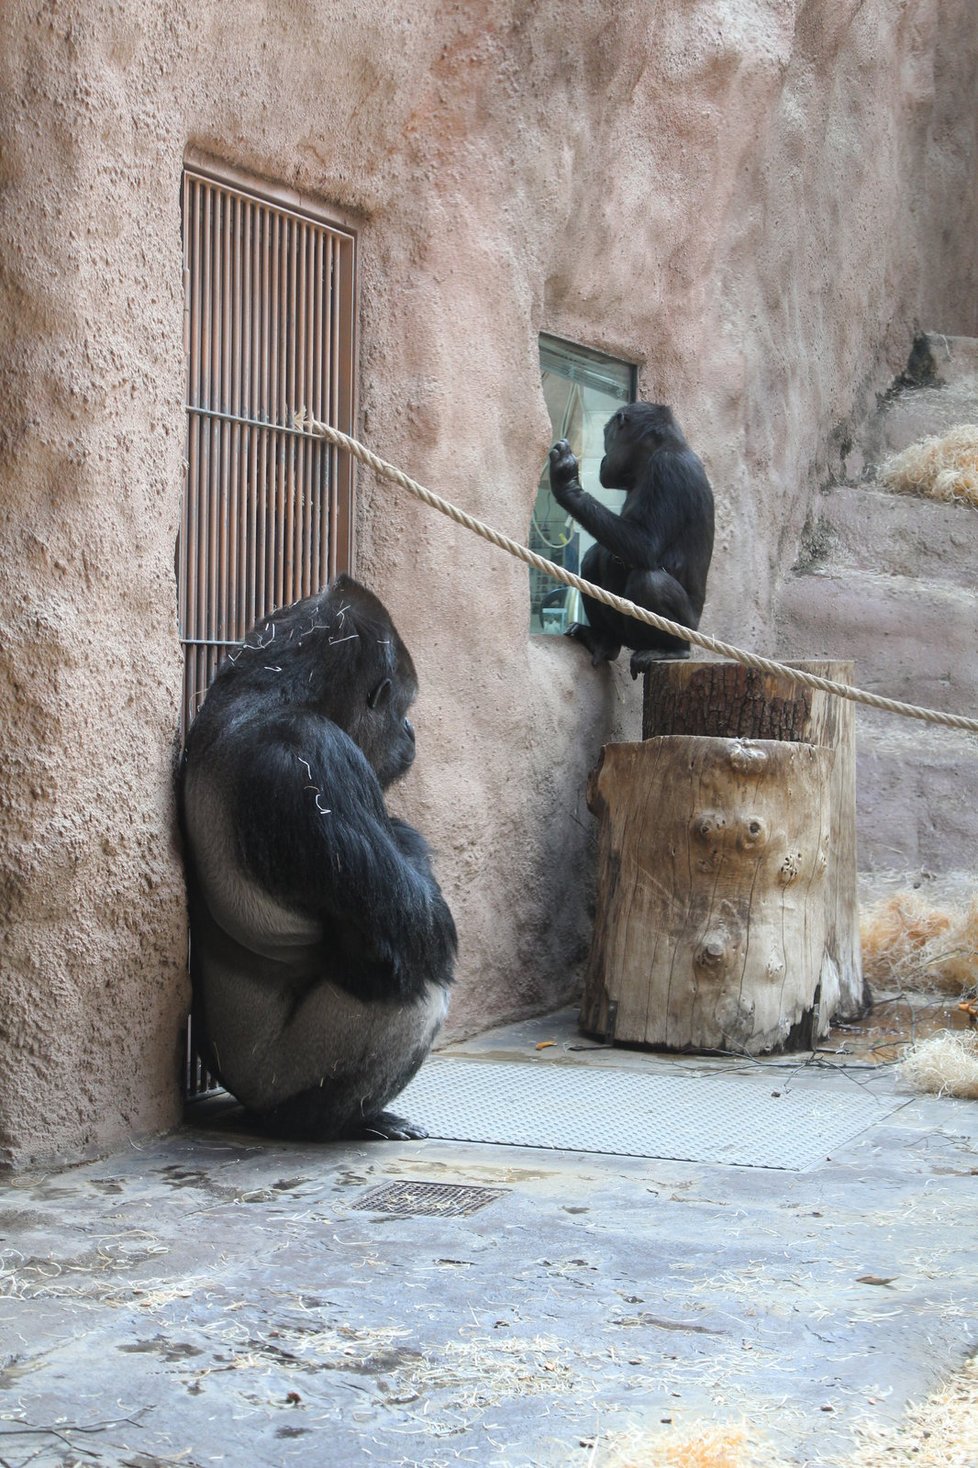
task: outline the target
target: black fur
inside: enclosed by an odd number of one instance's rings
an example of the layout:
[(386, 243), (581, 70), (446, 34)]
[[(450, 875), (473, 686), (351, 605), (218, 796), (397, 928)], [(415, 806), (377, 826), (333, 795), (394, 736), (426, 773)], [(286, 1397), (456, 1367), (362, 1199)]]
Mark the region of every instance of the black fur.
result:
[(347, 1134), (418, 1135), (418, 1130), (382, 1111), (423, 1061), (443, 1016), (456, 953), (456, 929), (432, 871), (428, 849), (419, 832), (386, 812), (383, 791), (409, 768), (415, 756), (415, 733), (406, 715), (418, 689), (412, 661), (378, 598), (350, 578), (341, 575), (326, 591), (265, 617), (220, 669), (190, 730), (179, 780), (179, 804), (186, 852), (195, 1015), (205, 1038), (207, 1062), (231, 1092), (280, 1131), (325, 1137)]
[[(587, 580), (686, 627), (697, 628), (703, 607), (714, 538), (714, 507), (712, 491), (700, 459), (692, 452), (668, 405), (633, 403), (615, 413), (605, 426), (605, 453), (600, 470), (600, 483), (606, 488), (624, 488), (628, 494), (620, 516), (599, 503), (580, 484), (577, 461), (565, 439), (550, 450), (550, 477), (553, 496), (597, 541), (584, 556), (580, 574)], [(594, 665), (617, 658), (622, 645), (636, 650), (631, 661), (633, 677), (655, 656), (689, 656), (689, 641), (671, 636), (584, 597), (588, 625), (574, 624), (567, 633), (589, 649)]]

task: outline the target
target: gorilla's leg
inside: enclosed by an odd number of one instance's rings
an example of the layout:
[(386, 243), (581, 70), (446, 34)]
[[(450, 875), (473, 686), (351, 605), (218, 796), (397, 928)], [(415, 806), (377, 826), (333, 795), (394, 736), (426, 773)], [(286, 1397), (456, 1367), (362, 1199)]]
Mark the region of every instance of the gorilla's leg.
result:
[[(567, 630), (566, 635), (579, 642), (591, 653), (593, 667), (617, 659), (623, 642), (620, 625), (623, 619), (602, 604), (585, 596), (583, 602), (588, 619), (588, 623), (574, 623)], [(596, 544), (589, 549), (583, 558), (580, 575), (585, 579), (616, 595), (623, 595), (628, 572), (621, 561)]]
[[(646, 609), (684, 626), (696, 628), (699, 618), (683, 586), (666, 569), (636, 570), (628, 576), (624, 593), (627, 598)], [(665, 658), (689, 658), (690, 642), (632, 619), (628, 644), (635, 648), (630, 665), (631, 677), (636, 678), (647, 669), (651, 662)]]
[(417, 1073), (444, 1018), (448, 998), (445, 986), (430, 983), (421, 997), (410, 1002), (360, 1000), (328, 979), (298, 982), (289, 974), (288, 965), (242, 949), (211, 921), (197, 921), (192, 961), (207, 1033), (220, 1038), (211, 1048), (214, 1071), (268, 1134), (326, 1140), (350, 1136), (406, 1138), (424, 1136), (424, 1130), (385, 1109)]

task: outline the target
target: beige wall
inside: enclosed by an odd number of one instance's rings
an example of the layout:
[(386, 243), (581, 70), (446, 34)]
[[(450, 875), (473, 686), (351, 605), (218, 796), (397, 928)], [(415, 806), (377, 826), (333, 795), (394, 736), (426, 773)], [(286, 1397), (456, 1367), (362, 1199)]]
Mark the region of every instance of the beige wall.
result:
[[(14, 1161), (102, 1146), (178, 1120), (175, 1044), (187, 1000), (182, 882), (172, 830), (170, 764), (180, 676), (173, 569), (184, 435), (179, 178), (188, 146), (317, 196), (361, 229), (360, 434), (377, 452), (512, 535), (523, 539), (549, 431), (539, 386), (536, 337), (541, 328), (639, 362), (642, 395), (671, 402), (715, 479), (719, 533), (705, 629), (771, 651), (770, 611), (779, 576), (792, 561), (811, 492), (870, 393), (903, 364), (916, 326), (976, 331), (975, 36), (973, 0), (671, 0), (612, 7), (600, 1), (271, 0), (267, 3), (7, 0), (3, 10), (3, 299), (0, 689), (5, 771), (1, 841), (5, 917), (0, 1038), (0, 1154)], [(452, 1023), (465, 1028), (566, 995), (588, 935), (591, 874), (584, 777), (604, 739), (639, 730), (639, 691), (623, 669), (593, 673), (582, 650), (560, 639), (528, 641), (526, 570), (364, 474), (359, 477), (359, 575), (382, 590), (421, 672), (418, 765), (398, 800), (431, 837), (463, 943)]]

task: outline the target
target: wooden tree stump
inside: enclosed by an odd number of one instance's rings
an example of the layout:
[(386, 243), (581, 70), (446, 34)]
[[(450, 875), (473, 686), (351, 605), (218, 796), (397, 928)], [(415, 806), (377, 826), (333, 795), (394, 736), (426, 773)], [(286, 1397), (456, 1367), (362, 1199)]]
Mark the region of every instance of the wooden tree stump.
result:
[(588, 785), (588, 805), (600, 817), (597, 914), (581, 1015), (582, 1028), (624, 1041), (668, 1048), (758, 1053), (780, 1047), (806, 1045), (829, 1024), (818, 1002), (826, 929), (825, 879), (828, 862), (832, 750), (798, 742), (683, 736), (606, 746)]
[[(645, 677), (642, 738), (682, 734), (805, 742), (835, 750), (829, 797), (831, 823), (826, 897), (827, 913), (825, 954), (821, 970), (821, 1006), (827, 1015), (845, 1019), (865, 1014), (871, 999), (862, 975), (858, 914), (855, 775), (855, 704), (786, 679), (752, 670), (732, 661), (692, 660), (653, 663)], [(852, 660), (803, 660), (787, 664), (836, 682), (853, 683), (854, 667)]]

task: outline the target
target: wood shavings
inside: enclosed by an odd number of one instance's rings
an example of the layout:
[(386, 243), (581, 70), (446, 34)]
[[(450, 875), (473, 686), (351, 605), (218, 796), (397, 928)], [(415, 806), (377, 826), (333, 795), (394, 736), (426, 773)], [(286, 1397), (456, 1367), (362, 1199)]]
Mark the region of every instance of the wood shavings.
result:
[(970, 1099), (978, 1099), (978, 1030), (956, 1032), (944, 1031), (930, 1038), (919, 1041), (908, 1049), (898, 1067), (898, 1077), (915, 1090)]

